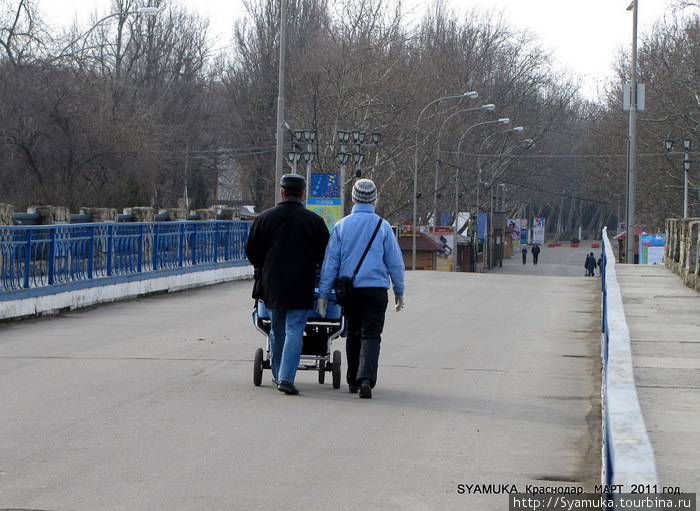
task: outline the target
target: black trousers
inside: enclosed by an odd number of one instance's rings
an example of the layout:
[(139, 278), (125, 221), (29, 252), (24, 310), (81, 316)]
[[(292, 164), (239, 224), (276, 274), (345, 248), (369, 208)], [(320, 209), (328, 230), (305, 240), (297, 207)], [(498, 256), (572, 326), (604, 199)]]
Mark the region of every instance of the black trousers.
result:
[(385, 315), (388, 303), (388, 291), (384, 288), (355, 288), (352, 303), (344, 309), (348, 324), (348, 333), (346, 343), (347, 369), (346, 382), (351, 386), (358, 386), (363, 379), (368, 379), (372, 387), (376, 385), (381, 338), (385, 320)]

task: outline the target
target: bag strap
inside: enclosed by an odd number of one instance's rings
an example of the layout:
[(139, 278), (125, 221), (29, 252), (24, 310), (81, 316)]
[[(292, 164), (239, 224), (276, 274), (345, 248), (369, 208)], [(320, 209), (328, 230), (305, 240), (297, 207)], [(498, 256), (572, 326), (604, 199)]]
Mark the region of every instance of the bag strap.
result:
[(376, 227), (370, 240), (367, 246), (364, 251), (364, 252), (355, 269), (351, 280), (354, 281), (359, 270), (373, 242), (375, 238), (382, 223), (382, 218), (380, 217)]

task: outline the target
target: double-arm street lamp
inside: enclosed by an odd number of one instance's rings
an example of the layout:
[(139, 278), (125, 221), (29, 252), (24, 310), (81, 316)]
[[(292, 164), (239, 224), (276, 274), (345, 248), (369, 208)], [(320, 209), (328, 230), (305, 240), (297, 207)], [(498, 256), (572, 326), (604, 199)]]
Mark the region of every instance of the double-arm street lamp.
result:
[(422, 109), (417, 120), (415, 130), (414, 174), (413, 193), (412, 238), (412, 270), (416, 270), (416, 264), (417, 210), (417, 203), (418, 159), (418, 130), (421, 118), (427, 109), (431, 106), (444, 100), (453, 99), (458, 99), (466, 97), (473, 98), (478, 97), (478, 92), (472, 91), (458, 95), (441, 97), (432, 101)]

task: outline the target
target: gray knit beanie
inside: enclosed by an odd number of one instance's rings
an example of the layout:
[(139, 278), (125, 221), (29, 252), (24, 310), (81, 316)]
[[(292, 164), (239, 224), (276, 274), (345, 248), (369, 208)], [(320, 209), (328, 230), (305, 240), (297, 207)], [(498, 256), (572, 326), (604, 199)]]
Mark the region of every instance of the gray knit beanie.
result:
[(368, 179), (361, 179), (356, 181), (353, 187), (352, 194), (352, 199), (354, 203), (374, 203), (377, 198), (377, 190), (374, 182)]

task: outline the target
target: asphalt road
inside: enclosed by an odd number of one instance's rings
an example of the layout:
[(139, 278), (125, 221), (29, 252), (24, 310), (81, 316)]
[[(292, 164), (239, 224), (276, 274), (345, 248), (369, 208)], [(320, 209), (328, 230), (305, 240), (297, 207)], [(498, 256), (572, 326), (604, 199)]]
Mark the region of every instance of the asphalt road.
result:
[[(538, 266), (520, 264), (519, 256), (486, 274), (407, 273), (406, 309), (388, 312), (380, 362), (379, 381), (372, 400), (361, 400), (344, 386), (334, 391), (329, 374), (324, 385), (318, 384), (316, 372), (299, 372), (296, 382), (301, 396), (285, 396), (273, 387), (267, 370), (260, 388), (252, 384), (252, 360), (255, 349), (266, 342), (251, 324), (250, 282), (237, 282), (169, 295), (158, 295), (50, 317), (0, 324), (0, 509), (100, 511), (115, 510), (375, 510), (508, 509), (508, 496), (500, 493), (502, 485), (515, 485), (519, 492), (527, 487), (582, 486), (589, 491), (599, 482), (600, 450), (599, 278), (584, 278), (585, 248), (543, 248)], [(474, 493), (476, 487), (493, 493)], [(334, 345), (345, 352), (342, 340)]]

